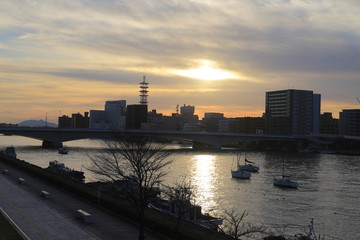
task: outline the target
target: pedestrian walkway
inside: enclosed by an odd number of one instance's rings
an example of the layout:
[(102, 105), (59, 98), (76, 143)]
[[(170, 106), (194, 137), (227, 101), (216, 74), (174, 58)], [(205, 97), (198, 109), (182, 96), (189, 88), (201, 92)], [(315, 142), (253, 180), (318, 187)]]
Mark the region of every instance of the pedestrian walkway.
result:
[(98, 238), (56, 211), (45, 204), (39, 199), (37, 199), (32, 195), (22, 189), (15, 183), (8, 180), (4, 175), (0, 175), (0, 205), (2, 209), (6, 214), (17, 226), (22, 231), (26, 238), (31, 239), (46, 240), (51, 239), (63, 240), (75, 239), (94, 240)]

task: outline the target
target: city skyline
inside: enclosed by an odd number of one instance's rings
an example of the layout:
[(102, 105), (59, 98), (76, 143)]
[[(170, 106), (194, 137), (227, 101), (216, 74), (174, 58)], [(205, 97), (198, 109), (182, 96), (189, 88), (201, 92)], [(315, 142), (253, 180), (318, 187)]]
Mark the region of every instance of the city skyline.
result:
[(176, 104), (196, 106), (196, 114), (202, 117), (205, 112), (222, 112), (227, 117), (261, 116), (265, 109), (265, 92), (286, 89), (296, 89), (311, 90), (321, 95), (321, 112), (332, 112), (336, 118), (342, 109), (360, 108), (356, 98), (359, 94), (359, 79), (360, 23), (358, 15), (360, 4), (356, 1), (339, 2), (334, 0), (316, 2), (275, 0), (265, 2), (259, 1), (161, 1), (100, 1), (14, 1), (6, 0), (2, 2), (0, 32), (1, 69), (0, 84), (2, 90), (0, 117), (0, 122), (16, 123), (30, 119), (44, 119), (47, 114), (49, 122), (55, 122), (59, 115), (88, 111), (92, 109), (102, 109), (105, 101), (126, 99), (129, 104), (137, 104), (139, 100), (139, 84), (145, 74), (149, 83), (149, 108), (168, 115), (176, 111)]

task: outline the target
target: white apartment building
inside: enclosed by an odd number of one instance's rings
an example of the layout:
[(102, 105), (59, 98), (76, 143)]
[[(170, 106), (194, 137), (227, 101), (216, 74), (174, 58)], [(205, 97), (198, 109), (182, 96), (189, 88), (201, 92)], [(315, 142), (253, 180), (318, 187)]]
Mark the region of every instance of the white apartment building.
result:
[(118, 100), (114, 101), (106, 101), (105, 106), (105, 110), (90, 110), (90, 128), (95, 129), (125, 129), (126, 123), (126, 100)]

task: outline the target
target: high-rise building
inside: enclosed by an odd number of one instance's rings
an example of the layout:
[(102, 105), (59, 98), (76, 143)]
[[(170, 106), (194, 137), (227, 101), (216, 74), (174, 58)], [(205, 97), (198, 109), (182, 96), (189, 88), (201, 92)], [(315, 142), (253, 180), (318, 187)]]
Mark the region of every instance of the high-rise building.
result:
[(340, 111), (339, 126), (339, 134), (343, 135), (360, 136), (360, 109), (343, 109), (341, 113)]
[(320, 94), (314, 94), (313, 91), (305, 90), (297, 90), (292, 89), (288, 90), (285, 90), (266, 92), (266, 107), (265, 111), (266, 123), (266, 134), (287, 135), (305, 135), (316, 134), (320, 132), (320, 104), (321, 98)]
[(135, 104), (133, 105), (129, 105), (127, 106), (126, 121), (126, 128), (129, 129), (141, 129), (141, 124), (147, 122), (148, 105), (142, 104)]
[(105, 117), (108, 123), (108, 128), (115, 129), (125, 129), (126, 123), (126, 100), (119, 100), (115, 101), (106, 101), (105, 106)]
[(106, 129), (107, 127), (107, 122), (105, 116), (105, 111), (103, 110), (90, 110), (90, 124), (89, 124), (91, 129)]

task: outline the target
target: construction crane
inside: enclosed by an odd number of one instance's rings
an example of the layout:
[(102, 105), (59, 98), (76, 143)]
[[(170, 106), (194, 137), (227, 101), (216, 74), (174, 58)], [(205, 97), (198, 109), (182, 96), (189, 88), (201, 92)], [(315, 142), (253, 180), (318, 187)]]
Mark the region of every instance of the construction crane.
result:
[(356, 98), (360, 105), (360, 101), (358, 97), (356, 97)]

